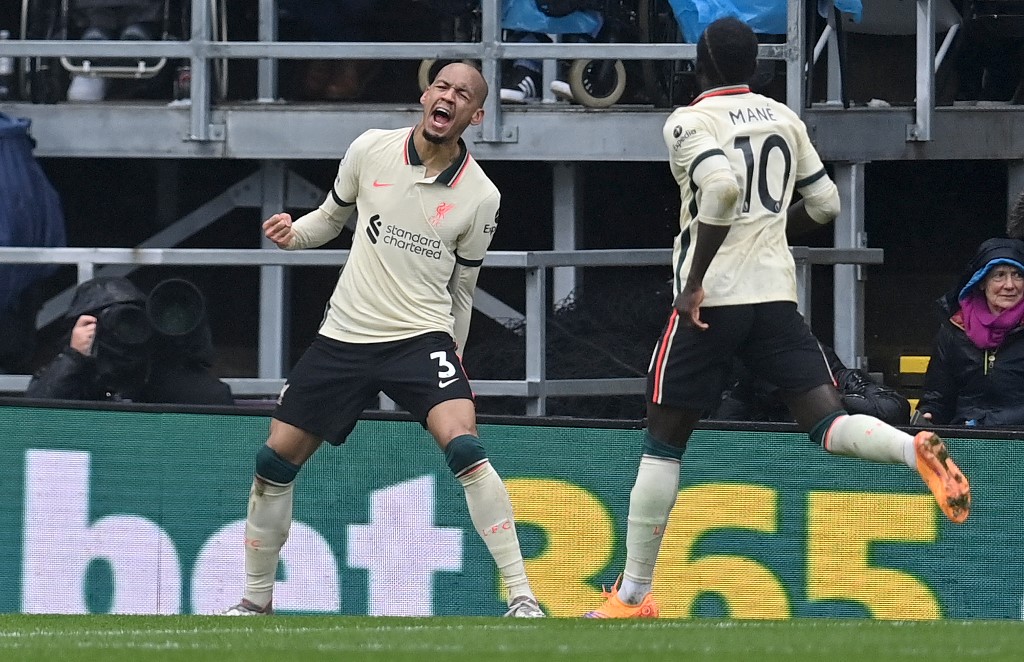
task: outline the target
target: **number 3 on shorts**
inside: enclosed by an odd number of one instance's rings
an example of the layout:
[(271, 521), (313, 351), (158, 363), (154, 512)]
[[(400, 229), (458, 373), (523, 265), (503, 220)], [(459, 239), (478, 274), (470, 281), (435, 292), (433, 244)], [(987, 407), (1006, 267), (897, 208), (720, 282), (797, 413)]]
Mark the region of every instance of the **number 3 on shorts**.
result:
[(444, 388), (450, 384), (458, 380), (456, 367), (448, 359), (447, 353), (443, 351), (438, 351), (430, 353), (430, 358), (437, 360), (439, 365), (438, 373), (438, 384), (439, 388)]

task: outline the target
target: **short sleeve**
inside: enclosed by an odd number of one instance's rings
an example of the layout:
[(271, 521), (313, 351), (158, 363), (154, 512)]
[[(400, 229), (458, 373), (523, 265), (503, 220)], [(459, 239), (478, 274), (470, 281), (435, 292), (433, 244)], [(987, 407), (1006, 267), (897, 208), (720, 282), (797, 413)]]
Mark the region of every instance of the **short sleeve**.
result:
[(699, 177), (705, 173), (721, 169), (731, 169), (729, 162), (715, 135), (710, 131), (707, 123), (699, 113), (681, 109), (670, 116), (663, 128), (663, 137), (668, 150), (670, 160), (678, 171), (685, 174), (692, 180), (696, 180), (699, 185)]
[(800, 118), (793, 116), (796, 136), (796, 173), (795, 188), (801, 192), (822, 180), (827, 185), (829, 180), (825, 167), (811, 141), (807, 132), (806, 126)]

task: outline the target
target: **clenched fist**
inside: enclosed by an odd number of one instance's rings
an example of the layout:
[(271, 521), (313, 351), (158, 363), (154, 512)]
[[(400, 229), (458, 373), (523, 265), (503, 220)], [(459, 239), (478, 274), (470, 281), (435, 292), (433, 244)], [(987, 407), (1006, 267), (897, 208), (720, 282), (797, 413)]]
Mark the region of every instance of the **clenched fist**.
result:
[(288, 248), (294, 237), (294, 232), (292, 228), (292, 219), (289, 213), (276, 213), (264, 222), (262, 226), (264, 230), (265, 236), (281, 248)]
[(91, 315), (80, 315), (72, 329), (70, 343), (71, 348), (85, 356), (90, 356), (95, 339), (97, 328), (97, 318)]

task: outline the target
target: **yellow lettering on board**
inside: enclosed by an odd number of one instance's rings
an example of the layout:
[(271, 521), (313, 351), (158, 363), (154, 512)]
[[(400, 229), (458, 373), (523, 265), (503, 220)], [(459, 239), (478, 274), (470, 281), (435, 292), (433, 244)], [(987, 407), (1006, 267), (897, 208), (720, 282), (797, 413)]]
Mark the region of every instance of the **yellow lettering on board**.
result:
[(863, 604), (876, 619), (929, 620), (942, 618), (941, 606), (934, 593), (927, 584), (905, 571), (873, 566), (871, 562), (871, 547), (878, 542), (926, 543), (935, 541), (937, 536), (936, 510), (932, 496), (860, 493), (810, 492), (808, 498), (807, 591), (809, 600), (846, 600)]
[(602, 501), (590, 492), (573, 484), (549, 479), (515, 478), (506, 481), (517, 523), (528, 523), (543, 529), (547, 543), (539, 556), (525, 559), (525, 565), (534, 593), (549, 615), (557, 617), (575, 617), (599, 606), (602, 601), (601, 592), (590, 585), (588, 581), (604, 570), (611, 561), (615, 542), (614, 522)]
[(781, 580), (768, 568), (755, 560), (737, 555), (711, 554), (694, 559), (694, 549), (701, 537), (710, 532), (725, 529), (745, 529), (765, 533), (775, 533), (777, 529), (777, 493), (769, 488), (744, 484), (703, 484), (681, 490), (667, 527), (655, 573), (654, 588), (655, 596), (662, 606), (661, 617), (690, 617), (695, 602), (704, 593), (717, 593), (728, 605), (731, 617), (746, 619), (783, 619), (791, 616), (790, 601)]

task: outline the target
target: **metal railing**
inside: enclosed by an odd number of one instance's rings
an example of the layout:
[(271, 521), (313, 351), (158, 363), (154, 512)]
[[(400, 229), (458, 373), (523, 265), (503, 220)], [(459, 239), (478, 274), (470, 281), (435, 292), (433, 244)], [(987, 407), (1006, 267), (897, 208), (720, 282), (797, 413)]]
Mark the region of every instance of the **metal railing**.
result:
[[(626, 267), (669, 266), (671, 258), (671, 249), (617, 249), (613, 250), (546, 251), (497, 251), (488, 253), (482, 266), (486, 269), (520, 269), (525, 271), (525, 375), (521, 380), (473, 380), (475, 393), (484, 396), (511, 396), (527, 399), (526, 412), (531, 415), (545, 415), (548, 397), (643, 394), (645, 378), (570, 379), (552, 380), (547, 378), (546, 353), (546, 320), (549, 309), (548, 270), (558, 267)], [(98, 264), (116, 264), (142, 266), (223, 266), (253, 267), (275, 265), (294, 267), (341, 266), (350, 254), (348, 250), (316, 250), (288, 251), (256, 249), (136, 249), (114, 248), (0, 248), (0, 264), (53, 264), (76, 265), (79, 283), (91, 279)], [(816, 265), (858, 264), (882, 264), (883, 250), (875, 248), (854, 248), (850, 249), (791, 247), (797, 266), (799, 308), (810, 319), (811, 266)], [(236, 396), (269, 396), (278, 394), (285, 378), (280, 375), (270, 378), (225, 378)], [(28, 375), (0, 375), (0, 392), (22, 393), (30, 380)], [(638, 342), (653, 342), (654, 338), (637, 338)], [(260, 352), (273, 350), (259, 346)]]
[[(477, 42), (278, 42), (276, 0), (258, 0), (258, 41), (223, 41), (213, 37), (213, 13), (210, 0), (191, 0), (191, 32), (187, 41), (56, 41), (32, 39), (0, 41), (0, 54), (18, 57), (89, 58), (137, 57), (189, 60), (191, 68), (190, 140), (215, 141), (220, 139), (220, 128), (212, 123), (211, 62), (233, 58), (258, 60), (256, 101), (273, 103), (277, 98), (277, 61), (291, 59), (366, 59), (379, 60), (474, 59), (480, 61), (483, 74), (493, 91), (500, 87), (500, 61), (518, 58), (542, 60), (561, 59), (692, 60), (696, 58), (696, 45), (683, 43), (512, 43), (502, 41), (501, 0), (481, 0), (481, 39)], [(796, 109), (801, 105), (804, 55), (804, 13), (802, 0), (786, 0), (788, 9), (787, 41), (783, 44), (761, 44), (758, 56), (767, 60), (787, 61), (787, 104)], [(497, 94), (491, 94), (485, 103), (485, 119), (482, 129), (483, 141), (500, 143), (503, 138), (500, 101)]]

